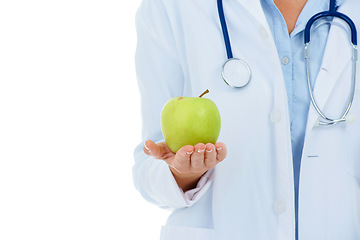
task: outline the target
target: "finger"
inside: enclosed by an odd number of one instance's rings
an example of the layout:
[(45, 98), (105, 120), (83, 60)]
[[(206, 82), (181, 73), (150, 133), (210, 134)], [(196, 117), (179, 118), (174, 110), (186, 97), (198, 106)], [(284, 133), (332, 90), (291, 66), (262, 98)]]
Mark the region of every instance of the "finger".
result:
[(226, 147), (224, 143), (219, 142), (215, 144), (216, 151), (217, 153), (217, 161), (219, 162), (223, 161), (226, 157), (227, 155), (227, 151)]
[(173, 161), (168, 163), (168, 164), (176, 170), (181, 173), (188, 172), (190, 169), (190, 159), (191, 155), (194, 151), (194, 147), (190, 145), (186, 145), (178, 150)]
[(149, 143), (153, 141), (149, 140), (146, 140), (148, 141), (145, 141), (143, 148), (144, 153), (148, 155), (150, 155), (151, 151), (150, 152), (149, 145), (152, 143)]
[(201, 143), (199, 143), (195, 145), (194, 153), (191, 156), (191, 168), (197, 172), (198, 171), (201, 169), (206, 168), (205, 164), (204, 164), (205, 146), (206, 148), (205, 144)]
[(214, 144), (210, 143), (207, 143), (206, 146), (205, 150), (204, 163), (208, 169), (213, 168), (217, 163), (217, 153)]
[(158, 159), (162, 159), (164, 154), (165, 154), (164, 151), (163, 147), (160, 146), (160, 144), (156, 144), (151, 140), (147, 140), (144, 144), (143, 151), (144, 149), (144, 153), (148, 155)]

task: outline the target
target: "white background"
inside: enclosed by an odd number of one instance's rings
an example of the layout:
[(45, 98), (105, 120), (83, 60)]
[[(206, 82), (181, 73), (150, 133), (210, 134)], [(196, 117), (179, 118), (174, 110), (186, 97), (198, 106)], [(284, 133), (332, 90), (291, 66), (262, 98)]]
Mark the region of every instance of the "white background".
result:
[(0, 240), (11, 240), (100, 239), (158, 239), (161, 227), (169, 213), (146, 202), (134, 188), (132, 180), (133, 150), (141, 140), (140, 105), (134, 66), (134, 56), (136, 43), (135, 22), (135, 13), (141, 1), (103, 0), (31, 0), (10, 0), (0, 2)]

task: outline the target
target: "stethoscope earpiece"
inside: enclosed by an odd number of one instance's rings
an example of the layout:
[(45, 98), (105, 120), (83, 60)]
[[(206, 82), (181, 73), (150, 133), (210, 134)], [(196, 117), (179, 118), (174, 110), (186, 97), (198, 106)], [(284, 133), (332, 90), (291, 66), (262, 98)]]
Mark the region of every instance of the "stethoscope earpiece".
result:
[[(355, 92), (356, 74), (357, 67), (356, 63), (358, 58), (357, 45), (357, 32), (356, 27), (352, 20), (349, 17), (342, 13), (336, 12), (335, 0), (330, 0), (330, 7), (329, 11), (320, 12), (309, 19), (304, 30), (305, 56), (306, 73), (308, 88), (312, 104), (317, 113), (321, 116), (322, 120), (318, 120), (318, 125), (335, 125), (341, 122), (351, 122), (347, 120), (347, 116), (349, 112), (353, 102)], [(349, 96), (349, 100), (340, 118), (334, 119), (330, 118), (321, 110), (316, 101), (314, 95), (310, 77), (309, 49), (310, 47), (310, 31), (313, 24), (320, 19), (326, 18), (328, 17), (332, 17), (340, 19), (344, 21), (350, 28), (351, 35), (350, 37), (350, 41), (352, 45), (352, 73), (351, 90)], [(328, 23), (328, 21), (325, 22)]]

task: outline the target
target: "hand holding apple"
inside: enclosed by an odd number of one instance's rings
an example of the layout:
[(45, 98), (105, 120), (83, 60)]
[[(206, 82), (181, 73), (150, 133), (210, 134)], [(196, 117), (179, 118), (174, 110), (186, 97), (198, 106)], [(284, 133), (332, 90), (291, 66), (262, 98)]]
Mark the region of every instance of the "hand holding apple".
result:
[(184, 191), (195, 188), (198, 181), (205, 172), (214, 167), (220, 162), (224, 160), (227, 154), (227, 152), (225, 144), (219, 142), (215, 144), (207, 143), (208, 144), (199, 143), (194, 146), (187, 145), (179, 149), (176, 154), (169, 148), (165, 142), (155, 144), (152, 140), (146, 141), (143, 149), (146, 154), (155, 158), (165, 161), (169, 165), (171, 172), (172, 172), (177, 183)]
[(185, 191), (196, 187), (198, 181), (205, 172), (214, 167), (220, 162), (224, 160), (227, 154), (227, 151), (224, 143), (216, 142), (220, 132), (221, 121), (219, 112), (215, 104), (210, 99), (200, 98), (209, 91), (207, 89), (203, 94), (196, 98), (190, 97), (177, 97), (169, 100), (163, 109), (161, 117), (161, 125), (165, 141), (157, 144), (150, 140), (146, 141), (143, 149), (146, 154), (158, 159), (165, 161), (169, 166), (179, 186)]

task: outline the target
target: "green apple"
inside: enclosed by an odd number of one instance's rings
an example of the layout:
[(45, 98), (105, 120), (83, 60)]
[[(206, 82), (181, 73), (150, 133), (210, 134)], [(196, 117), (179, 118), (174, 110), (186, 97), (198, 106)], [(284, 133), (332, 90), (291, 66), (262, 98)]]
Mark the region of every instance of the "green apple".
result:
[(161, 129), (166, 143), (171, 150), (175, 153), (182, 147), (186, 145), (195, 145), (199, 143), (211, 143), (215, 144), (219, 136), (221, 125), (221, 118), (216, 104), (212, 100), (201, 97), (209, 91), (207, 89), (203, 94), (198, 97), (176, 97), (169, 100), (163, 108), (161, 115)]

